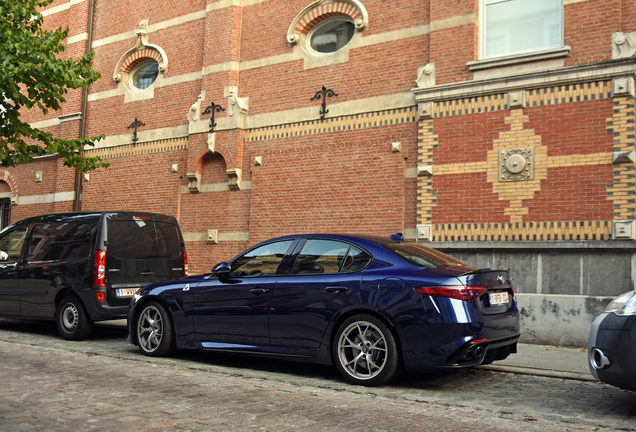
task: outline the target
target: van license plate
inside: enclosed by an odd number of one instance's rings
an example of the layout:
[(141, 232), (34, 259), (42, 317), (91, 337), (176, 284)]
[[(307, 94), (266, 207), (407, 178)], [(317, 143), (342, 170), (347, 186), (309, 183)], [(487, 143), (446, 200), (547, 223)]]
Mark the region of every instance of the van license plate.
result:
[(509, 296), (508, 292), (500, 292), (496, 293), (491, 293), (489, 294), (490, 302), (491, 305), (496, 305), (507, 304), (509, 300)]
[(131, 297), (141, 288), (126, 288), (122, 289), (116, 289), (116, 296), (119, 298)]

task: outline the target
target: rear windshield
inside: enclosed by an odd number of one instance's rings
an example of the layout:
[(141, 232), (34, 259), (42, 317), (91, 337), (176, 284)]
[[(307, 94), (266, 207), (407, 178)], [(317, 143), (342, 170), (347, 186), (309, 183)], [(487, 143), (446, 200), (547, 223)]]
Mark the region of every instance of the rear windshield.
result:
[(152, 220), (137, 218), (129, 220), (114, 220), (108, 219), (107, 223), (108, 237), (108, 254), (119, 259), (147, 259), (160, 258), (175, 259), (181, 255), (182, 248), (177, 224), (158, 222), (154, 224)]
[(429, 247), (416, 243), (407, 243), (385, 242), (379, 245), (383, 247), (409, 263), (421, 267), (431, 268), (442, 267), (471, 267), (443, 253)]

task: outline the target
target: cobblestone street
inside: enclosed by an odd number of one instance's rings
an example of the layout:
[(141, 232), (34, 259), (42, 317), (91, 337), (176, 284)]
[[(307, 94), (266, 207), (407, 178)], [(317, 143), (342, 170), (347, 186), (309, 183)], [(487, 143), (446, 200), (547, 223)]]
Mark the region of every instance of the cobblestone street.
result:
[(125, 341), (125, 329), (97, 327), (86, 342), (68, 342), (58, 337), (53, 323), (0, 320), (0, 431), (47, 430), (265, 430), (270, 431), (367, 430), (502, 430), (544, 431), (549, 430), (636, 430), (636, 394), (599, 383), (515, 374), (476, 369), (403, 377), (391, 386), (369, 388), (352, 386), (342, 381), (334, 368), (206, 353), (181, 352), (174, 358), (151, 359), (143, 356)]

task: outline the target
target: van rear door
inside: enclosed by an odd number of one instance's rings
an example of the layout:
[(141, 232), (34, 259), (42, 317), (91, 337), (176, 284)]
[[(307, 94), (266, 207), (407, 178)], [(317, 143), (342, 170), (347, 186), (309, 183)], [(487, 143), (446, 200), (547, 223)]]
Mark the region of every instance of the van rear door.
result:
[(174, 279), (184, 275), (184, 245), (179, 227), (175, 218), (163, 215), (142, 213), (138, 214), (126, 213), (106, 214), (106, 259), (105, 272), (107, 292), (106, 299), (110, 306), (123, 306), (129, 304), (130, 299), (135, 292), (142, 287), (149, 284)]

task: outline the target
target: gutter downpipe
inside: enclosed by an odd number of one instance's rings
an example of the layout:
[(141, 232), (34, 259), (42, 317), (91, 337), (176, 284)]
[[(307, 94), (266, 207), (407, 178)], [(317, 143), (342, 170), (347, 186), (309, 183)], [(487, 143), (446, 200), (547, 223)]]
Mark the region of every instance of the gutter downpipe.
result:
[[(76, 170), (74, 194), (73, 211), (81, 211), (81, 201), (80, 199), (82, 191), (82, 170), (80, 166), (76, 166)], [(88, 93), (88, 86), (84, 86), (83, 91), (80, 125), (80, 138), (84, 138), (85, 136), (86, 117)], [(92, 48), (93, 26), (94, 11), (95, 5), (95, 0), (90, 0), (87, 43), (86, 54), (90, 53)], [(79, 150), (79, 155), (82, 156), (84, 152), (83, 145)]]

